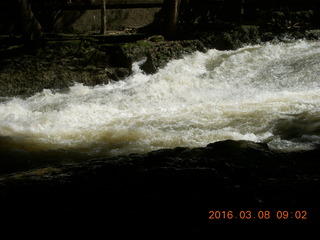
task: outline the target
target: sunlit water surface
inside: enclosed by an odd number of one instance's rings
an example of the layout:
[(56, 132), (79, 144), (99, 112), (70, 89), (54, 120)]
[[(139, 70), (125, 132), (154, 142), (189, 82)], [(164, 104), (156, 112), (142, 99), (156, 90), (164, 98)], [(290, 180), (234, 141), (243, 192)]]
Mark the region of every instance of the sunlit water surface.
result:
[(28, 98), (18, 98), (2, 99), (0, 106), (0, 149), (26, 151), (47, 151), (59, 149), (82, 152), (87, 154), (105, 156), (146, 152), (157, 149), (181, 146), (190, 147), (201, 147), (213, 142), (229, 139), (267, 142), (270, 148), (283, 151), (295, 151), (311, 149), (320, 142), (320, 41), (298, 41), (293, 43), (268, 44), (249, 46), (233, 51), (210, 50), (206, 53), (198, 52), (173, 61), (153, 75), (145, 75), (139, 68), (139, 63), (134, 64), (134, 74), (125, 80), (101, 86), (91, 87), (76, 84), (66, 92), (45, 90)]

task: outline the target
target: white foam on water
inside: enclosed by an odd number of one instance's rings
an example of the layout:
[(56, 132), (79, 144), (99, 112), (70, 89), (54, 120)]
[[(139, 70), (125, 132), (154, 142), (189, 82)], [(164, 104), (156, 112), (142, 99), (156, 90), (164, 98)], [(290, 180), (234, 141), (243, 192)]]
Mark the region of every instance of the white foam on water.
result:
[(294, 121), (303, 115), (307, 118), (314, 118), (316, 123), (319, 119), (320, 103), (320, 41), (298, 41), (294, 43), (268, 44), (249, 46), (233, 51), (210, 50), (206, 53), (196, 53), (186, 56), (182, 59), (169, 62), (167, 66), (151, 76), (143, 74), (136, 62), (134, 69), (134, 74), (123, 81), (100, 86), (92, 87), (76, 84), (66, 93), (55, 93), (47, 89), (26, 99), (16, 97), (0, 103), (0, 136), (12, 139), (14, 146), (31, 150), (44, 150), (60, 148), (102, 152), (106, 154), (125, 154), (135, 152), (145, 152), (161, 148), (171, 148), (179, 146), (197, 147), (204, 146), (209, 143), (227, 139), (261, 141), (268, 142), (271, 147), (282, 150), (292, 150), (311, 149), (315, 143), (320, 142), (319, 127), (294, 137), (285, 137), (278, 124), (284, 119)]

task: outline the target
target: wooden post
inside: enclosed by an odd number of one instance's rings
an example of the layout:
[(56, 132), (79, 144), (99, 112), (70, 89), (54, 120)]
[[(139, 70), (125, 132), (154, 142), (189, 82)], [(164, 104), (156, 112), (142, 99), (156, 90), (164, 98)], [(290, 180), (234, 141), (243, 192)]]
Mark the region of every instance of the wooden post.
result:
[(21, 16), (22, 28), (23, 38), (26, 40), (34, 40), (40, 38), (42, 35), (42, 29), (40, 24), (36, 18), (35, 17), (31, 8), (31, 6), (28, 0), (19, 0), (20, 10)]
[(106, 8), (106, 0), (102, 0), (101, 5), (101, 29), (100, 34), (105, 35), (106, 33), (107, 23)]
[(164, 3), (164, 7), (167, 8), (167, 22), (166, 37), (170, 39), (174, 39), (176, 35), (177, 26), (179, 18), (179, 9), (181, 1), (182, 0), (165, 0)]
[(245, 13), (245, 7), (244, 9), (245, 0), (242, 0), (241, 3), (240, 18), (240, 25), (243, 20)]

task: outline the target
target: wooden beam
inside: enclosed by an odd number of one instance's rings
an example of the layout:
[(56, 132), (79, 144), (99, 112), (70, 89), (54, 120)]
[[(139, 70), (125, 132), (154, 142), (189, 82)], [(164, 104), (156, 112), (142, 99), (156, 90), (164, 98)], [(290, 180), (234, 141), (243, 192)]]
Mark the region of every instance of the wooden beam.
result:
[(178, 22), (179, 14), (179, 9), (181, 1), (182, 0), (165, 0), (165, 6), (167, 12), (166, 17), (167, 22), (166, 37), (169, 39), (174, 39), (175, 37)]
[(28, 0), (19, 0), (20, 11), (21, 21), (23, 36), (24, 39), (29, 41), (30, 40), (35, 40), (41, 37), (43, 33), (42, 32), (42, 28), (40, 24), (34, 15), (30, 4)]
[(100, 34), (105, 35), (106, 33), (107, 27), (107, 23), (106, 8), (106, 0), (102, 0), (101, 5), (101, 27)]
[[(155, 8), (162, 7), (163, 3), (163, 0), (107, 0), (106, 3), (106, 8), (109, 9), (117, 9), (136, 8)], [(96, 1), (92, 0), (92, 1), (88, 3), (86, 2), (72, 2), (68, 4), (65, 4), (61, 6), (64, 9), (73, 10), (94, 9), (101, 9), (101, 2), (100, 0)]]

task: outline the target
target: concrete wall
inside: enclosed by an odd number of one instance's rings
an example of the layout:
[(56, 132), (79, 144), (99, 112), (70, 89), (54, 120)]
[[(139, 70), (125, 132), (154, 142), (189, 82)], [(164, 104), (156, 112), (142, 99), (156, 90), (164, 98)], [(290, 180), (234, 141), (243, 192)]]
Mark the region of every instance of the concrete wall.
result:
[[(48, 6), (42, 5), (40, 1), (32, 5), (32, 9), (36, 17), (41, 24), (43, 29), (45, 32), (68, 33), (95, 33), (100, 31), (100, 17), (101, 11), (100, 9), (92, 10), (61, 10)], [(113, 31), (122, 30), (125, 28), (136, 28), (145, 26), (149, 24), (154, 20), (154, 16), (161, 8), (137, 8), (135, 9), (107, 9), (107, 31)], [(19, 10), (19, 6), (16, 1), (11, 1), (0, 1), (0, 34), (21, 34), (21, 18)]]
[[(82, 12), (76, 11), (65, 10), (61, 12), (59, 17), (55, 23), (53, 27), (53, 32), (64, 33), (97, 33), (100, 31), (101, 15), (101, 10), (89, 10)], [(107, 9), (107, 31), (116, 31), (123, 30), (127, 28), (137, 28), (145, 26), (153, 22), (155, 13), (156, 13), (161, 9), (155, 8), (151, 8), (149, 9)]]

